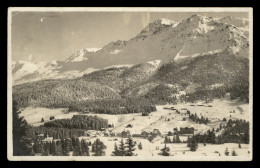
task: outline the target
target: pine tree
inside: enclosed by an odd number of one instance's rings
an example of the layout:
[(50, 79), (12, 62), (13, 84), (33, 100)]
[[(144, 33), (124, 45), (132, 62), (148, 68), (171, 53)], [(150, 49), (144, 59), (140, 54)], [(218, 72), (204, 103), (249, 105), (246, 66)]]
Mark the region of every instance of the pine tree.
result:
[(13, 134), (12, 132), (13, 138), (13, 155), (16, 156), (31, 156), (35, 154), (33, 150), (33, 147), (31, 143), (31, 140), (26, 137), (26, 131), (28, 128), (28, 123), (22, 118), (24, 117), (19, 117), (18, 106), (16, 101), (13, 101), (12, 113), (13, 115)]
[(224, 144), (224, 140), (223, 140), (222, 136), (218, 136), (218, 144)]
[(116, 143), (115, 142), (114, 151), (112, 153), (113, 156), (120, 156), (120, 152), (119, 151)]
[(165, 156), (169, 156), (170, 155), (169, 150), (170, 152), (170, 148), (166, 146), (166, 142), (165, 144), (165, 147), (161, 149), (161, 155)]
[(70, 142), (66, 139), (67, 140), (62, 139), (61, 141), (62, 151), (62, 155), (65, 156), (69, 156), (69, 144), (68, 143)]
[(176, 143), (181, 143), (181, 141), (178, 134), (176, 134)]
[(188, 147), (192, 146), (191, 145), (191, 141), (189, 137), (188, 138), (187, 148)]
[(138, 145), (138, 149), (141, 150), (142, 150), (142, 146), (141, 141)]
[(166, 136), (165, 135), (164, 143), (170, 143), (169, 140), (170, 139)]
[(81, 144), (78, 137), (77, 139), (76, 137), (75, 145), (73, 151), (73, 155), (76, 156), (83, 156), (83, 154)]
[(104, 142), (99, 141), (101, 140), (97, 138), (92, 145), (92, 152), (94, 152), (94, 156), (101, 156), (105, 155), (105, 153), (104, 149), (106, 149), (106, 146), (102, 143)]
[(53, 139), (50, 145), (50, 154), (54, 156), (57, 156), (57, 149), (56, 144), (54, 140)]
[(44, 143), (43, 148), (42, 156), (49, 156), (50, 155), (49, 146), (49, 142), (45, 142), (47, 143)]
[(132, 156), (135, 154), (133, 153), (135, 150), (135, 148), (134, 148), (136, 144), (135, 140), (134, 142), (133, 140), (130, 136), (129, 138), (127, 138), (125, 143), (126, 145), (127, 150), (126, 151), (126, 156)]
[(41, 146), (38, 140), (37, 139), (34, 143), (33, 147), (33, 151), (36, 153), (41, 153), (42, 152), (41, 147)]
[(203, 140), (203, 145), (206, 146), (206, 139), (204, 135)]
[[(76, 146), (76, 141), (75, 137), (72, 137), (72, 149), (73, 151)], [(71, 132), (72, 132), (72, 131), (71, 130)]]
[(82, 151), (84, 156), (89, 156), (90, 154), (89, 155), (89, 150), (88, 145), (85, 140), (82, 139), (81, 142)]
[(44, 118), (43, 119), (42, 117), (41, 122), (44, 122)]
[(124, 142), (122, 138), (119, 145), (119, 156), (125, 156), (126, 153), (125, 148)]
[(196, 151), (198, 147), (197, 141), (196, 140), (194, 136), (195, 135), (193, 135), (190, 146), (190, 151)]
[(63, 156), (63, 153), (61, 143), (59, 139), (57, 142), (56, 140), (56, 147), (57, 151), (56, 155), (59, 156)]
[(241, 149), (241, 143), (239, 141), (238, 147)]
[(232, 151), (232, 156), (237, 156), (237, 154), (235, 150)]
[(224, 154), (227, 156), (229, 155), (229, 152), (227, 147)]

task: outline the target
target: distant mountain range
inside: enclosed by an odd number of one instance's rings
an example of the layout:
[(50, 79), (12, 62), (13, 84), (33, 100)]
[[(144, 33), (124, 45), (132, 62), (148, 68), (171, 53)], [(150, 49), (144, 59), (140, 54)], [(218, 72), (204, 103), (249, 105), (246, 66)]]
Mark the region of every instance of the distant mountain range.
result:
[[(169, 80), (174, 77), (169, 74), (180, 72), (182, 78), (178, 78), (178, 80), (189, 82), (194, 82), (195, 78), (193, 75), (195, 73), (200, 76), (200, 80), (204, 79), (198, 72), (205, 71), (212, 69), (212, 77), (220, 75), (213, 67), (215, 67), (224, 74), (225, 79), (235, 74), (228, 72), (238, 71), (244, 68), (236, 64), (231, 66), (239, 69), (234, 69), (225, 66), (220, 68), (222, 63), (210, 61), (211, 59), (217, 61), (223, 61), (232, 57), (234, 62), (244, 60), (243, 58), (248, 59), (249, 53), (248, 30), (248, 20), (239, 18), (228, 17), (222, 18), (215, 18), (196, 15), (190, 17), (179, 22), (172, 21), (164, 18), (156, 20), (145, 27), (141, 32), (131, 39), (127, 41), (118, 40), (110, 43), (101, 48), (82, 49), (74, 53), (64, 61), (40, 62), (34, 62), (20, 61), (12, 63), (12, 67), (13, 85), (45, 79), (72, 79), (82, 77), (88, 80), (93, 79), (103, 73), (109, 73), (108, 69), (115, 68), (118, 76), (125, 85), (115, 84), (116, 88), (111, 85), (111, 87), (117, 91), (125, 93), (128, 86), (137, 87), (142, 82), (150, 76), (160, 73), (157, 69), (161, 69), (163, 65), (176, 64), (180, 69), (170, 73), (168, 72), (164, 75), (156, 76), (156, 79), (169, 78), (163, 80)], [(104, 77), (95, 79), (98, 83), (105, 84), (109, 77)], [(209, 61), (210, 66), (206, 67), (201, 61)], [(197, 62), (202, 68), (196, 67)], [(142, 69), (146, 71), (139, 70), (138, 67)], [(224, 71), (226, 67), (229, 71)], [(135, 72), (140, 75), (135, 75)]]

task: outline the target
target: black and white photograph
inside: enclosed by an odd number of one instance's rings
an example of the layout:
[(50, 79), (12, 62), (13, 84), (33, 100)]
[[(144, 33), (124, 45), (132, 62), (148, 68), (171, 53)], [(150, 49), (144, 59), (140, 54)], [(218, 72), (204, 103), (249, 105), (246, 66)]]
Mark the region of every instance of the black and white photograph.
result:
[(221, 7), (217, 8), (193, 7), (189, 8), (171, 7), (142, 7), (138, 8), (102, 7), (9, 7), (8, 12), (8, 69), (7, 156), (9, 161), (251, 161), (253, 157), (253, 66), (253, 9), (244, 7), (236, 8)]

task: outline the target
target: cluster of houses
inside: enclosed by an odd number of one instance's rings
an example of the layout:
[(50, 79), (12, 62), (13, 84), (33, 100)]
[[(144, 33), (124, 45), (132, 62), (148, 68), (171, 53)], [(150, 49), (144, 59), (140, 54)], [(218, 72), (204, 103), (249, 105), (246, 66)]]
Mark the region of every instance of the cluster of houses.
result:
[[(148, 138), (150, 136), (162, 136), (162, 133), (157, 129), (152, 130), (154, 131), (142, 131), (141, 134), (131, 134), (129, 130), (126, 130), (122, 131), (121, 136), (123, 138), (127, 138), (132, 136), (133, 137)], [(192, 127), (183, 127), (185, 128), (180, 127), (178, 130), (177, 126), (176, 128), (174, 128), (172, 132), (170, 131), (169, 130), (168, 135), (175, 135), (179, 134), (177, 135), (190, 134), (194, 134), (194, 131), (197, 131)]]
[(53, 137), (49, 137), (49, 136), (47, 133), (46, 135), (42, 134), (38, 134), (38, 141), (43, 142), (51, 142), (53, 139)]

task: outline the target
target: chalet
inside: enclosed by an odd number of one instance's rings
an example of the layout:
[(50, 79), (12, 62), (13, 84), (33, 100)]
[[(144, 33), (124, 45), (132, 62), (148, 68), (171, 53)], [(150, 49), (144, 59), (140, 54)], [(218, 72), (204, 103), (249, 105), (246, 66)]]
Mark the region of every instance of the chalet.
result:
[(54, 116), (50, 116), (50, 120), (54, 120), (56, 118)]
[(140, 137), (145, 138), (149, 135), (138, 134), (134, 134), (131, 136), (136, 137)]
[(104, 132), (104, 136), (107, 137), (110, 135), (109, 132)]
[[(43, 142), (51, 142), (53, 139), (53, 137), (49, 137), (48, 133), (46, 136), (42, 141)], [(41, 134), (40, 133), (40, 135), (41, 135)]]
[(53, 137), (48, 137), (44, 139), (43, 138), (42, 142), (49, 142), (53, 141)]
[(173, 135), (175, 135), (179, 133), (178, 129), (179, 130), (176, 126), (173, 130)]
[(151, 132), (142, 131), (141, 134), (132, 134), (133, 137), (138, 137), (147, 138)]
[(143, 131), (142, 130), (141, 135), (148, 137), (148, 135), (151, 133), (149, 132)]
[(116, 135), (114, 131), (110, 131), (110, 136), (116, 136)]
[(161, 136), (161, 132), (157, 129), (155, 129), (149, 134), (156, 136)]
[(125, 131), (125, 129), (121, 134), (122, 138), (127, 138), (131, 136), (131, 135), (129, 130)]
[(38, 140), (40, 140), (40, 141), (44, 139), (45, 138), (44, 134), (39, 134), (38, 136)]
[(129, 124), (125, 127), (128, 128), (132, 128), (134, 126), (131, 124)]
[(181, 127), (179, 132), (177, 133), (182, 134), (193, 134), (194, 132), (194, 128), (193, 127), (189, 128), (187, 127), (183, 128)]

